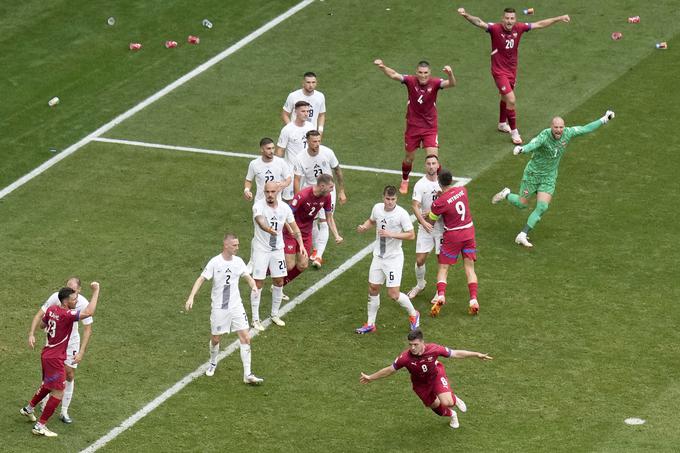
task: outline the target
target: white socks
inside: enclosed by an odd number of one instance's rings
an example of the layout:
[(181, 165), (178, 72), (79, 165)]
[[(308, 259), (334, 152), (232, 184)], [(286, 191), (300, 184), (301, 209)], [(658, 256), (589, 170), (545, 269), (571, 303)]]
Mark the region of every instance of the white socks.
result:
[[(322, 257), (328, 242), (329, 236), (329, 230), (328, 223), (319, 221), (318, 224), (318, 230), (313, 228), (313, 240), (314, 248), (316, 249), (318, 257)], [(315, 239), (314, 237), (314, 233), (317, 233)]]
[(415, 265), (415, 273), (417, 281), (417, 284), (418, 288), (422, 289), (424, 288), (426, 284), (425, 280), (426, 270), (426, 265), (424, 264), (420, 268), (416, 263)]
[(400, 293), (398, 300), (397, 298), (397, 303), (401, 306), (405, 308), (410, 316), (415, 316), (417, 313), (411, 301), (406, 294), (402, 293)]
[(372, 296), (368, 295), (368, 319), (367, 324), (374, 325), (376, 321), (376, 319), (380, 304), (380, 296)]
[(210, 359), (210, 363), (215, 364), (217, 363), (217, 356), (219, 352), (219, 342), (217, 345), (213, 345), (211, 340), (209, 341)]
[(259, 321), (259, 310), (261, 294), (262, 290), (258, 289), (259, 290), (251, 290), (251, 305), (252, 317), (253, 321)]
[(249, 376), (251, 373), (251, 348), (249, 344), (240, 343), (240, 355), (243, 366), (244, 378)]
[(61, 408), (61, 415), (68, 414), (68, 409), (70, 405), (72, 399), (74, 388), (74, 381), (68, 381), (68, 379), (65, 383), (65, 387), (62, 399)]
[(278, 317), (280, 305), (281, 305), (283, 293), (283, 287), (273, 286), (272, 289), (272, 302), (271, 317)]

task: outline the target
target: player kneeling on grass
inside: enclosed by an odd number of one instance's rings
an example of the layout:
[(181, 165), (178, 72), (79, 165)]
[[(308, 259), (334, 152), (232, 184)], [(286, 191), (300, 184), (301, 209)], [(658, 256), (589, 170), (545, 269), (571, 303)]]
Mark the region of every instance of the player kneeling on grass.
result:
[(428, 219), (434, 223), (441, 217), (444, 225), (443, 240), (438, 258), (439, 266), (437, 276), (437, 302), (431, 307), (431, 316), (438, 316), (442, 306), (446, 301), (446, 295), (447, 279), (449, 266), (456, 263), (459, 255), (462, 255), (470, 295), (469, 306), (469, 313), (473, 315), (478, 314), (479, 306), (477, 299), (478, 282), (474, 267), (476, 259), (476, 252), (475, 231), (468, 200), (467, 189), (463, 186), (454, 188), (452, 173), (447, 170), (442, 170), (437, 178), (443, 192), (432, 204)]
[(239, 248), (239, 241), (235, 234), (226, 233), (223, 240), (223, 249), (221, 253), (210, 260), (201, 274), (195, 282), (185, 305), (187, 312), (192, 309), (195, 297), (205, 280), (213, 280), (211, 296), (212, 303), (211, 318), (211, 340), (209, 345), (210, 359), (205, 374), (213, 377), (217, 364), (221, 336), (235, 330), (238, 334), (240, 345), (240, 354), (243, 367), (243, 379), (245, 384), (256, 384), (264, 381), (251, 373), (251, 352), (248, 320), (241, 298), (239, 290), (239, 278), (244, 278), (254, 292), (258, 290), (255, 281), (247, 272), (245, 263), (240, 257), (236, 256)]
[(404, 209), (397, 205), (397, 189), (393, 186), (385, 186), (383, 193), (383, 203), (378, 203), (373, 207), (370, 217), (363, 223), (357, 227), (357, 232), (362, 233), (374, 225), (376, 229), (376, 238), (368, 280), (369, 284), (368, 295), (368, 321), (354, 331), (359, 334), (368, 334), (376, 331), (376, 318), (380, 303), (380, 292), (382, 285), (386, 284), (389, 297), (405, 309), (409, 316), (410, 329), (415, 331), (419, 326), (420, 314), (414, 307), (408, 296), (400, 291), (400, 286), (404, 259), (402, 247), (402, 240), (415, 240), (415, 233), (409, 215)]
[(27, 405), (20, 409), (20, 414), (26, 416), (32, 423), (36, 421), (34, 410), (35, 406), (49, 394), (49, 397), (39, 419), (32, 429), (33, 434), (49, 437), (54, 437), (58, 435), (47, 428), (47, 422), (61, 402), (64, 395), (66, 377), (65, 364), (69, 339), (73, 330), (73, 324), (82, 319), (91, 317), (96, 309), (100, 287), (98, 282), (92, 282), (90, 286), (93, 292), (90, 302), (83, 310), (76, 309), (78, 293), (74, 289), (67, 287), (61, 289), (58, 293), (59, 305), (53, 305), (47, 308), (39, 326), (46, 331), (47, 341), (41, 353), (42, 374), (43, 378), (41, 386)]
[(439, 416), (450, 417), (449, 427), (454, 428), (459, 428), (458, 416), (454, 409), (455, 406), (462, 412), (466, 412), (467, 408), (463, 400), (455, 395), (450, 385), (444, 366), (438, 361), (438, 357), (455, 358), (462, 358), (474, 357), (484, 360), (493, 360), (488, 354), (463, 350), (455, 350), (433, 343), (425, 343), (421, 329), (417, 329), (407, 334), (409, 348), (400, 354), (392, 364), (370, 375), (361, 373), (360, 382), (366, 384), (378, 379), (392, 375), (400, 369), (405, 368), (409, 371), (413, 390), (423, 403)]
[(531, 213), (524, 228), (515, 238), (516, 243), (525, 247), (534, 246), (529, 242), (528, 234), (536, 225), (548, 209), (555, 190), (560, 161), (566, 149), (572, 138), (592, 132), (615, 117), (615, 113), (608, 110), (602, 117), (584, 126), (566, 127), (564, 121), (561, 117), (553, 118), (550, 128), (544, 129), (525, 146), (516, 146), (513, 150), (514, 155), (532, 153), (532, 157), (526, 165), (520, 185), (519, 194), (514, 194), (506, 187), (492, 197), (492, 203), (496, 204), (505, 199), (512, 205), (520, 209), (527, 209), (530, 196), (536, 194), (537, 202), (535, 210)]

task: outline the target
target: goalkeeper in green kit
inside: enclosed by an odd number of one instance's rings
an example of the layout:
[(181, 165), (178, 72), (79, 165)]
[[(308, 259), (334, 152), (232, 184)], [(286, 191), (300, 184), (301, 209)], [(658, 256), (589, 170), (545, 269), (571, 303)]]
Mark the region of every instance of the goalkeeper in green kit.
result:
[(516, 146), (513, 150), (514, 155), (533, 153), (525, 168), (521, 182), (519, 194), (513, 194), (507, 187), (493, 196), (492, 203), (496, 204), (505, 199), (514, 206), (520, 209), (526, 209), (528, 205), (528, 199), (535, 193), (537, 200), (536, 209), (530, 214), (524, 228), (516, 237), (515, 242), (526, 247), (532, 247), (527, 234), (534, 228), (548, 208), (554, 192), (558, 175), (559, 164), (568, 144), (572, 138), (592, 132), (615, 117), (615, 112), (607, 111), (604, 116), (584, 126), (565, 127), (564, 120), (560, 117), (553, 118), (551, 127), (542, 131), (525, 146)]

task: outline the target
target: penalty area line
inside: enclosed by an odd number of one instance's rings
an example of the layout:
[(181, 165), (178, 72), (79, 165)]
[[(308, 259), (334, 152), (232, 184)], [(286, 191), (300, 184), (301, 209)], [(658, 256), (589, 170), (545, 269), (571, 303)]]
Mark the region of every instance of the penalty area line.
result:
[[(105, 143), (168, 150), (213, 155), (217, 155), (229, 157), (244, 158), (251, 160), (261, 156), (254, 154), (229, 151), (205, 149), (201, 148), (160, 144), (129, 140), (99, 137), (92, 140), (93, 141)], [(372, 173), (395, 174), (401, 175), (402, 171), (354, 165), (348, 165), (343, 163), (340, 168), (345, 169)], [(454, 180), (460, 185), (465, 185), (470, 182), (470, 178), (454, 176)], [(425, 174), (417, 172), (410, 172), (414, 176), (421, 177)]]

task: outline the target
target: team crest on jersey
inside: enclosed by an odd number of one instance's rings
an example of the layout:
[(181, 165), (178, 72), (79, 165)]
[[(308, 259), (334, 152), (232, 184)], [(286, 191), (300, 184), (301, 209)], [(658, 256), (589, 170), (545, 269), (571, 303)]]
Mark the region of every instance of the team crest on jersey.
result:
[(501, 91), (506, 91), (506, 87), (504, 86), (502, 86), (501, 89)]
[(513, 37), (517, 38), (515, 37), (517, 37), (517, 33), (515, 32), (513, 32)]
[(524, 192), (525, 195), (528, 195), (529, 193), (529, 191), (525, 189)]
[(292, 206), (296, 206), (298, 202), (297, 198), (294, 198), (292, 202), (291, 203)]
[(427, 92), (430, 93), (432, 92), (432, 88), (430, 87), (428, 87)]

